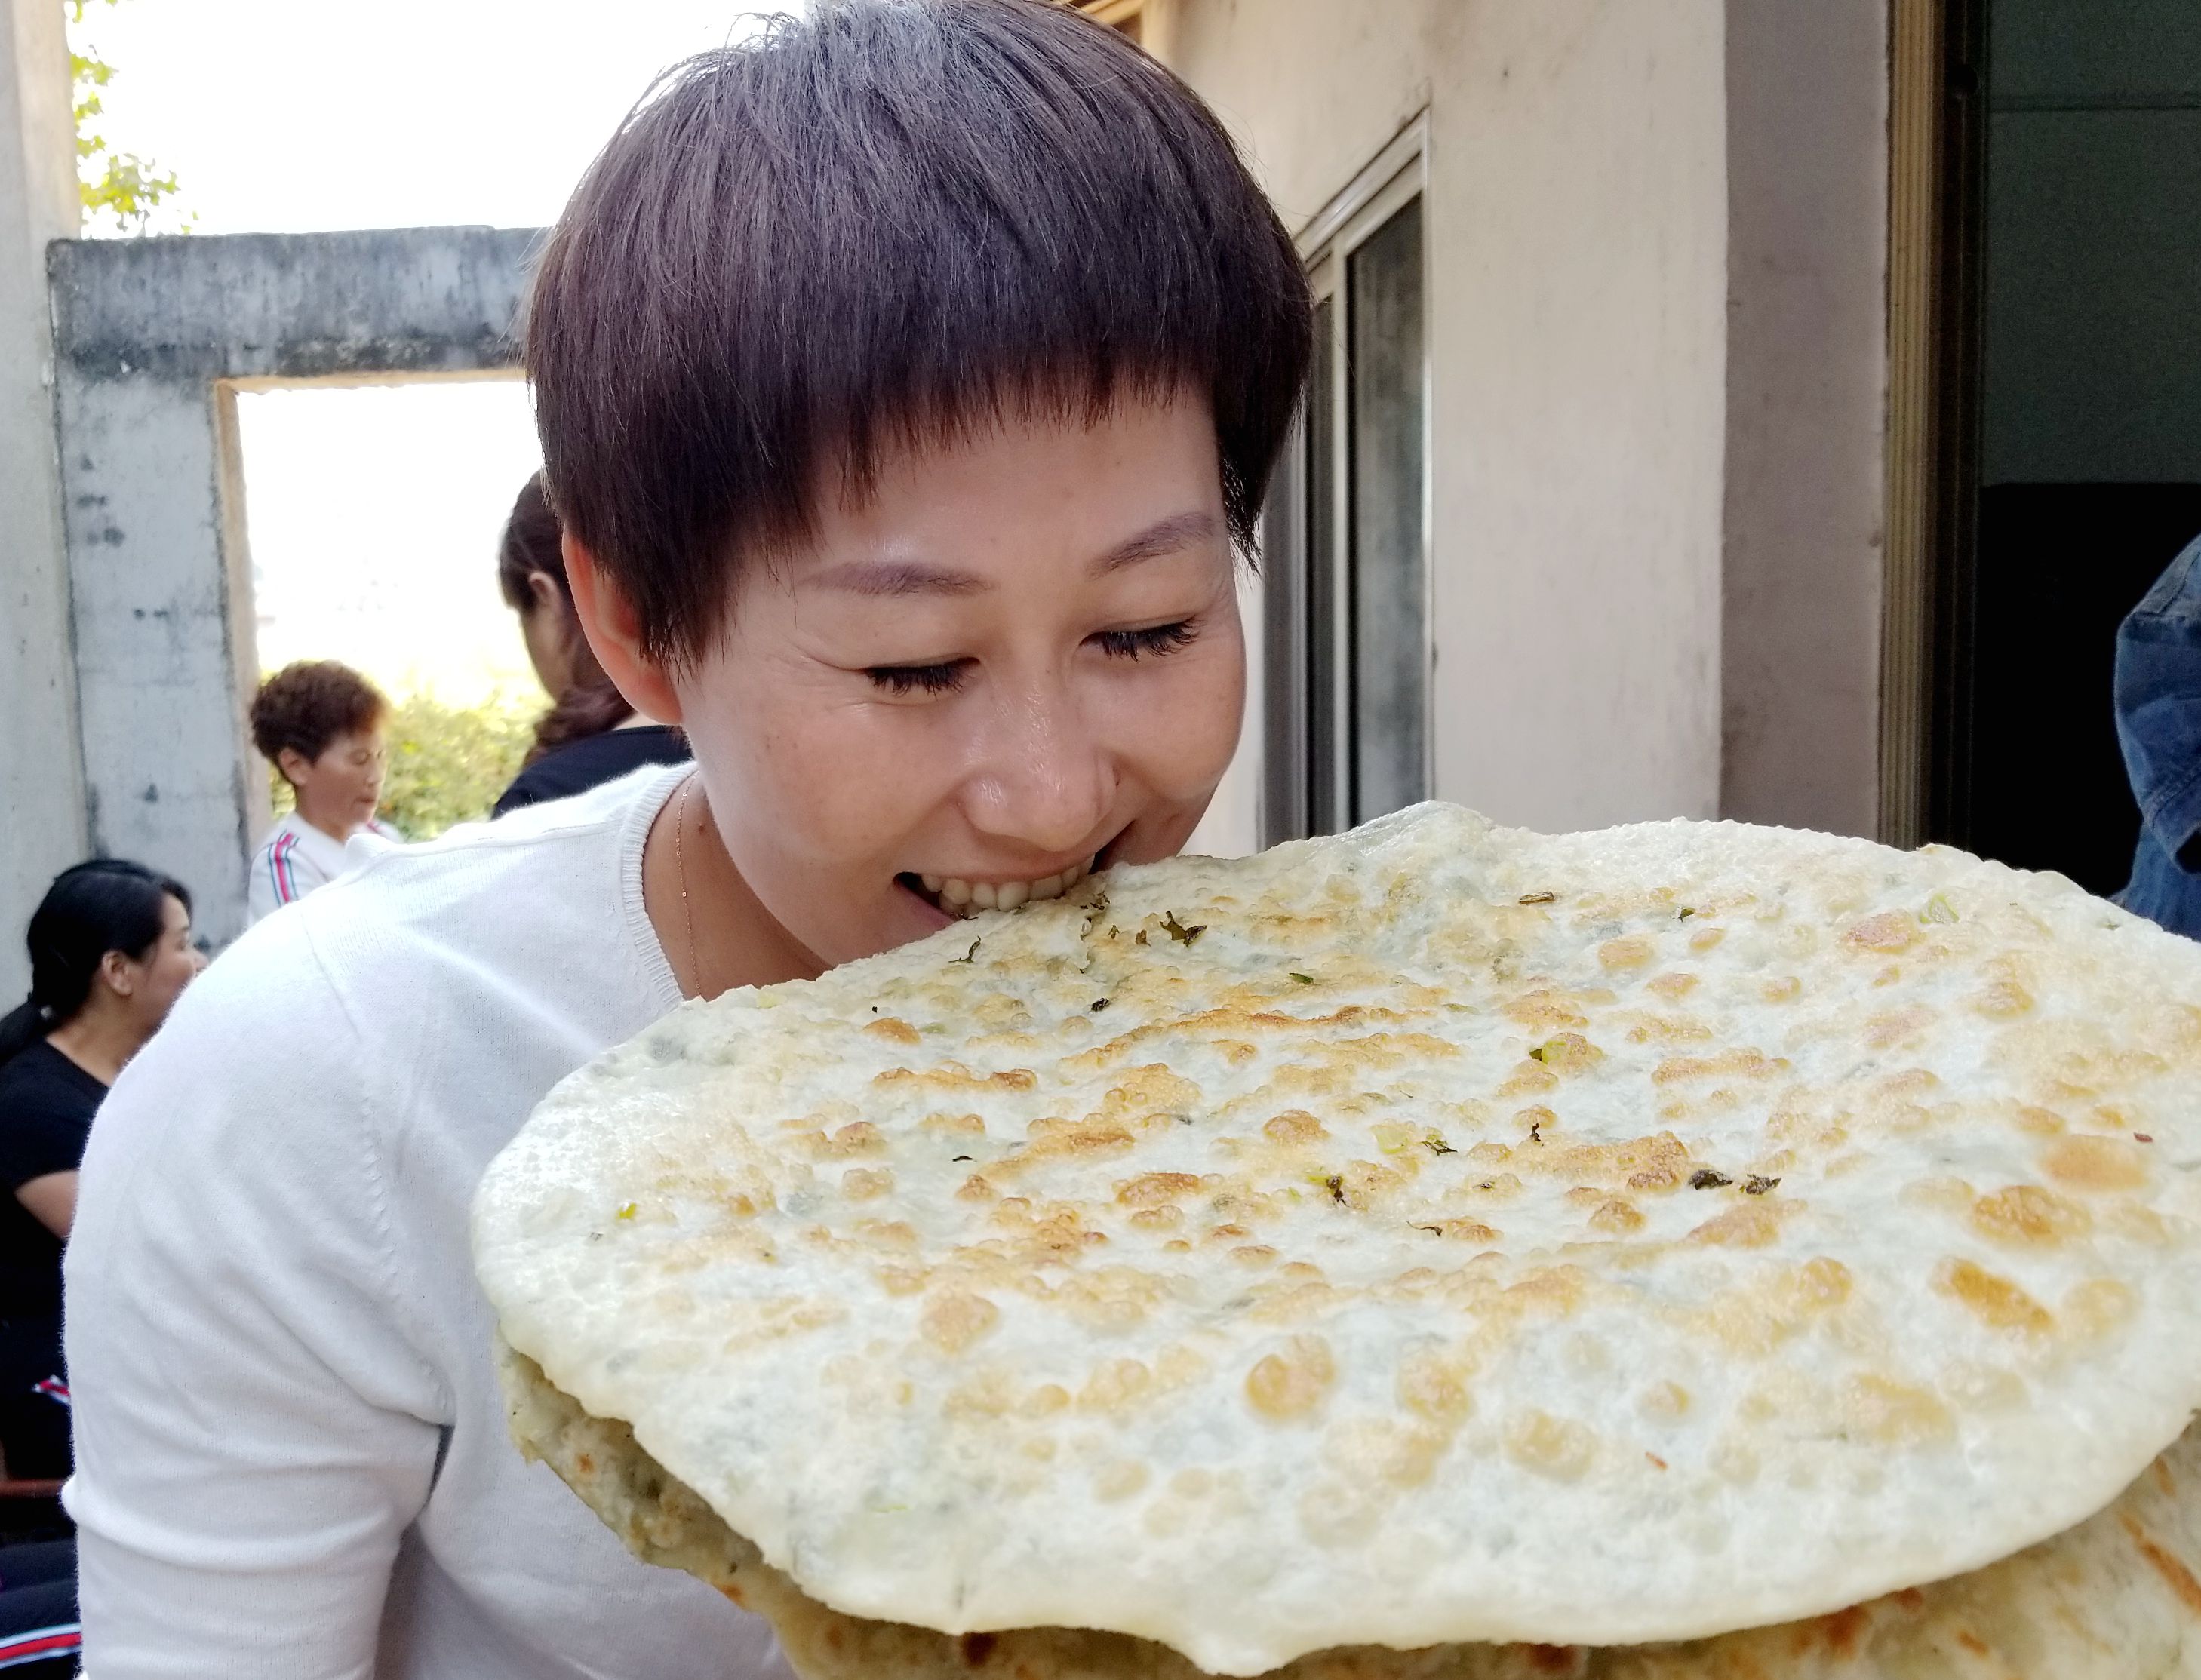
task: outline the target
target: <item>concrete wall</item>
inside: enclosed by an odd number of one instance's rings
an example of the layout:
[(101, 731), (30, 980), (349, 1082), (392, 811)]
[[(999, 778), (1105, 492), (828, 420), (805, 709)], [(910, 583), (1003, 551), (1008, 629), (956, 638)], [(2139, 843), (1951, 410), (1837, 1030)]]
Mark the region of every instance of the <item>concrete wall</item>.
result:
[(1153, 44), (1233, 126), (1290, 224), (1302, 225), (1422, 109), (1428, 109), (1434, 506), (1435, 791), (1511, 822), (1560, 828), (1669, 814), (1711, 815), (1720, 803), (1721, 545), (1726, 389), (1727, 192), (1722, 0), (1154, 0)]
[(173, 871), (197, 894), (200, 927), (218, 943), (242, 931), (246, 852), (265, 793), (254, 780), (244, 725), (244, 705), (257, 676), (235, 448), (233, 385), (261, 381), (367, 383), (402, 378), (459, 377), (509, 367), (516, 356), (512, 336), (536, 231), (443, 228), (387, 232), (64, 242), (50, 249), (63, 477), (90, 841), (102, 852), (139, 858)]
[(55, 446), (44, 255), (47, 241), (76, 233), (79, 214), (62, 9), (55, 0), (0, 0), (0, 704), (4, 704), (4, 726), (0, 726), (0, 1010), (19, 1001), (29, 983), (22, 929), (51, 875), (84, 854), (85, 840)]
[(1888, 30), (1886, 0), (1799, 6), (1791, 0), (1727, 0), (1729, 329), (1721, 811), (1743, 819), (1872, 835), (1879, 817), (1879, 717), (1886, 430)]

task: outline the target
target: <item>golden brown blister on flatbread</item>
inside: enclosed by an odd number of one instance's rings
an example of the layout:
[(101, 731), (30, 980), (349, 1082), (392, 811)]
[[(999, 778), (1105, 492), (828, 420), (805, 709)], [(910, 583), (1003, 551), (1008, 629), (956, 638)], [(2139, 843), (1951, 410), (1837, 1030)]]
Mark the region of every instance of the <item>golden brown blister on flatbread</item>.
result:
[(817, 1601), (848, 1615), (961, 1633), (1075, 1624), (1171, 1646), (1211, 1672), (1254, 1674), (1330, 1647), (1518, 1642), (1612, 1647), (1802, 1619), (1985, 1565), (2088, 1519), (2185, 1428), (2201, 1392), (2201, 951), (2071, 887), (1966, 858), (1728, 824), (1667, 823), (1544, 838), (1435, 805), (1249, 860), (1112, 870), (1069, 899), (989, 916), (822, 978), (689, 1006), (559, 1087), (490, 1171), (476, 1208), (477, 1260), (508, 1339), (590, 1415), (631, 1423), (641, 1448)]

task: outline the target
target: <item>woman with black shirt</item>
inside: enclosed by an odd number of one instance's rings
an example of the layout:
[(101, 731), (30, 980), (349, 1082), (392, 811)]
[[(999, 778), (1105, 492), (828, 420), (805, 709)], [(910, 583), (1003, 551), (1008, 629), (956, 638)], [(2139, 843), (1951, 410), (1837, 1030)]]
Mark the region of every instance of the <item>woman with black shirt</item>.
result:
[(508, 603), (517, 613), (531, 664), (555, 704), (537, 725), (535, 741), (520, 773), (496, 804), (496, 817), (532, 804), (570, 797), (647, 765), (683, 763), (691, 755), (681, 732), (638, 716), (599, 665), (581, 629), (566, 574), (561, 524), (544, 493), (539, 472), (524, 484), (504, 529), (499, 552), (499, 584)]
[(61, 1344), (62, 1256), (75, 1212), (78, 1169), (94, 1114), (120, 1069), (150, 1039), (205, 960), (191, 942), (190, 894), (180, 884), (132, 862), (107, 858), (79, 864), (58, 875), (32, 918), (26, 935), (33, 979), (28, 999), (0, 1021), (0, 1444), (9, 1475), (31, 1478), (63, 1477), (69, 1463), (67, 1393)]

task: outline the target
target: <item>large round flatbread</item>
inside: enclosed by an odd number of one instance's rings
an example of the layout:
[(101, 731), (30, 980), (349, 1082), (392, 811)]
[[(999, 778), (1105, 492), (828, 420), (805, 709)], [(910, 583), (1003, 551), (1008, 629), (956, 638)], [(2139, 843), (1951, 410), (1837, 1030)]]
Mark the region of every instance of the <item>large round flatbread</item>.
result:
[(1197, 859), (1110, 873), (1069, 899), (986, 917), (824, 977), (690, 1006), (560, 1086), (489, 1172), (475, 1208), (476, 1257), (506, 1338), (588, 1415), (630, 1425), (637, 1446), (815, 1601), (850, 1615), (954, 1633), (1064, 1625), (1158, 1641), (1213, 1673), (1255, 1674), (1328, 1647), (1516, 1641), (1576, 1647), (1686, 1639), (1824, 1613), (1999, 1560), (2099, 1513), (2186, 1426), (2201, 1386), (2201, 951), (2047, 876), (1821, 836), (1684, 822), (1544, 838), (1428, 805), (1355, 832), (1231, 863)]
[[(1359, 1645), (1310, 1654), (1273, 1672), (1269, 1680), (2201, 1680), (2201, 1425), (2192, 1426), (2107, 1508), (2072, 1529), (1981, 1569), (1814, 1618), (1677, 1643), (1611, 1647), (1463, 1643), (1409, 1650)], [(960, 1636), (849, 1616), (813, 1600), (637, 1446), (626, 1425), (592, 1417), (544, 1381), (532, 1362), (506, 1350), (502, 1365), (515, 1435), (530, 1455), (552, 1465), (641, 1558), (690, 1572), (772, 1621), (794, 1667), (810, 1680), (1201, 1680), (1200, 1671), (1173, 1649), (1122, 1635), (1050, 1627)]]

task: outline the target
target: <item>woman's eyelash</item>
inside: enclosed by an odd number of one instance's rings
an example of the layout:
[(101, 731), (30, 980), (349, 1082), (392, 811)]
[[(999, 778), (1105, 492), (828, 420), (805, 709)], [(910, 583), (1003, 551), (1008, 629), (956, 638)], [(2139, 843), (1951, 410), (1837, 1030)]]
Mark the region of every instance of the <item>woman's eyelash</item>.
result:
[[(947, 693), (960, 688), (968, 659), (933, 664), (867, 667), (863, 674), (874, 684), (896, 695)], [(1147, 654), (1165, 654), (1179, 650), (1194, 639), (1196, 629), (1191, 620), (1140, 629), (1103, 631), (1093, 638), (1107, 655), (1134, 659)]]
[(875, 684), (895, 694), (903, 696), (915, 692), (943, 693), (960, 687), (965, 660), (949, 663), (911, 666), (886, 666), (868, 668), (864, 674)]
[(1176, 652), (1193, 641), (1196, 633), (1192, 622), (1189, 620), (1136, 630), (1112, 630), (1100, 633), (1095, 639), (1105, 653), (1112, 656), (1136, 659), (1144, 654), (1163, 654)]

